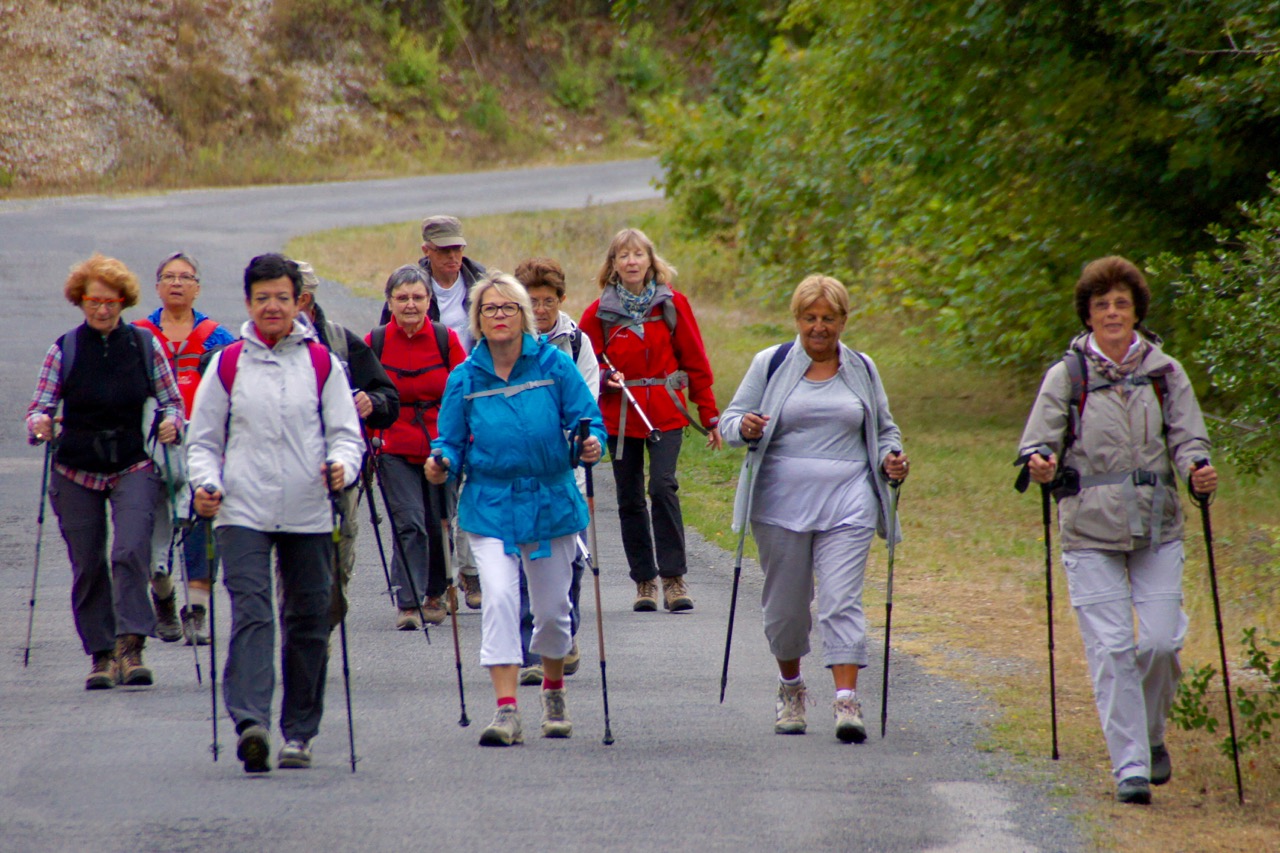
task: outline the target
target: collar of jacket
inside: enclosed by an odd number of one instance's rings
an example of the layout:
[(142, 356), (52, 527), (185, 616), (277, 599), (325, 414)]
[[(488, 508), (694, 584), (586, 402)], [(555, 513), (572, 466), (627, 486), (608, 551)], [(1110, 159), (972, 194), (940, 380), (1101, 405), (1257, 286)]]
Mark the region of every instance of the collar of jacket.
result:
[[(290, 333), (283, 338), (277, 343), (288, 343), (296, 340), (300, 341), (310, 338), (314, 339), (317, 337), (313, 328), (300, 315), (295, 318), (293, 327)], [(266, 344), (259, 336), (252, 320), (246, 320), (241, 327), (240, 337), (248, 343), (264, 349), (275, 349)]]
[(547, 341), (554, 344), (557, 341), (568, 336), (577, 328), (576, 324), (569, 315), (560, 310), (556, 324), (551, 331), (544, 336)]
[[(487, 339), (480, 339), (473, 348), (468, 358), (478, 368), (496, 377), (492, 356)], [(523, 333), (521, 353), (517, 363), (526, 358), (536, 358), (541, 345), (536, 337), (528, 333)], [(516, 372), (513, 367), (512, 375)]]
[[(616, 317), (623, 321), (631, 319), (631, 315), (625, 309), (612, 284), (605, 287), (601, 294), (597, 311), (597, 315), (613, 315), (606, 318), (609, 322), (617, 322), (612, 318)], [(673, 298), (674, 294), (667, 284), (657, 283), (653, 298), (650, 303), (650, 312), (664, 301)]]

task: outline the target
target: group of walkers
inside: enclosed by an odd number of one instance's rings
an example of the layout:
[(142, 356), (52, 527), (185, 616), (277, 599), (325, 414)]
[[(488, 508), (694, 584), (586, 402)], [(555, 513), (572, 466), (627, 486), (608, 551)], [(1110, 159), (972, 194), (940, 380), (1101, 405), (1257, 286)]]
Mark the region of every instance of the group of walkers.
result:
[[(318, 280), (308, 265), (277, 254), (258, 255), (243, 271), (247, 319), (237, 336), (193, 309), (201, 283), (197, 261), (182, 252), (167, 256), (156, 271), (161, 308), (131, 326), (120, 315), (140, 298), (137, 279), (118, 261), (97, 255), (73, 268), (64, 291), (85, 322), (53, 343), (44, 361), (26, 421), (32, 442), (48, 442), (49, 492), (73, 566), (73, 619), (91, 665), (86, 690), (152, 684), (142, 653), (148, 637), (199, 644), (209, 641), (212, 574), (219, 553), (233, 614), (224, 677), (226, 709), (238, 733), (237, 753), (249, 773), (270, 769), (270, 709), (275, 682), (273, 589), (280, 603), (283, 693), (278, 767), (307, 767), (322, 714), (330, 634), (345, 618), (359, 507), (377, 483), (392, 529), (392, 561), (382, 564), (398, 630), (415, 631), (456, 616), (459, 584), (467, 607), (481, 610), (480, 662), (490, 672), (497, 708), (479, 743), (504, 746), (524, 740), (516, 685), (541, 682), (541, 735), (571, 736), (564, 680), (578, 668), (579, 591), (586, 566), (589, 468), (610, 456), (636, 612), (693, 610), (676, 468), (686, 426), (705, 434), (707, 447), (747, 446), (734, 505), (734, 527), (757, 541), (763, 573), (764, 632), (778, 668), (775, 732), (804, 734), (809, 697), (800, 662), (809, 652), (814, 598), (824, 666), (831, 671), (836, 738), (847, 743), (866, 739), (857, 680), (869, 657), (862, 593), (873, 538), (900, 539), (892, 495), (911, 465), (874, 361), (840, 341), (851, 310), (848, 289), (829, 276), (806, 276), (790, 298), (796, 338), (757, 354), (722, 418), (715, 402), (712, 370), (690, 302), (673, 287), (676, 272), (643, 232), (629, 227), (613, 237), (597, 277), (600, 294), (576, 323), (564, 312), (565, 274), (553, 258), (528, 258), (512, 274), (492, 273), (466, 255), (461, 222), (449, 215), (423, 220), (423, 257), (389, 275), (382, 323), (362, 337), (328, 319), (316, 300)], [(1188, 621), (1181, 610), (1182, 524), (1176, 477), (1204, 496), (1217, 487), (1202, 416), (1186, 375), (1143, 324), (1151, 295), (1138, 269), (1120, 257), (1088, 264), (1074, 294), (1084, 331), (1045, 378), (1019, 447), (1026, 475), (1059, 498), (1064, 563), (1121, 801), (1143, 803), (1172, 773), (1164, 732)], [(186, 590), (178, 612), (175, 570)], [(107, 503), (115, 538), (107, 544)]]

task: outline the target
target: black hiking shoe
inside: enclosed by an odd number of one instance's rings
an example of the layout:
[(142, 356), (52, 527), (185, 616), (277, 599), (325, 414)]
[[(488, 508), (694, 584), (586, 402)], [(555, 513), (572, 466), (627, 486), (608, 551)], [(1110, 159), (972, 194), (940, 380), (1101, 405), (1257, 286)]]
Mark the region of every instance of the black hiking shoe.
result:
[(1166, 747), (1161, 744), (1151, 747), (1150, 758), (1150, 784), (1157, 786), (1165, 784), (1170, 780), (1172, 774), (1171, 757)]
[(1119, 803), (1147, 805), (1151, 803), (1151, 794), (1149, 784), (1146, 778), (1134, 776), (1126, 778), (1118, 784), (1116, 798)]
[(266, 728), (257, 724), (251, 724), (240, 733), (237, 748), (237, 758), (243, 762), (244, 772), (249, 773), (264, 773), (270, 770), (269, 760), (270, 742), (270, 735)]

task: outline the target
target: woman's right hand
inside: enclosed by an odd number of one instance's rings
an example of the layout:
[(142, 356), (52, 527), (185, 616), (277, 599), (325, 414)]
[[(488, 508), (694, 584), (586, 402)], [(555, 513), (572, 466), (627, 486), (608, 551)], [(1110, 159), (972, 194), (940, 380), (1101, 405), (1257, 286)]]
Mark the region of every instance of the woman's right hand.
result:
[(1028, 460), (1027, 464), (1031, 478), (1034, 482), (1044, 485), (1051, 483), (1054, 478), (1057, 466), (1057, 459), (1056, 454), (1052, 454), (1046, 459), (1038, 453), (1033, 453)]
[(621, 371), (614, 370), (608, 377), (606, 381), (606, 388), (612, 391), (619, 392), (624, 389), (625, 381), (625, 376)]
[(448, 480), (448, 472), (447, 463), (442, 465), (437, 456), (430, 456), (426, 461), (424, 465), (424, 474), (429, 483), (436, 485), (442, 485)]
[(38, 442), (43, 442), (50, 441), (53, 436), (53, 420), (48, 414), (42, 414), (35, 417), (32, 423), (32, 434), (34, 439)]
[(208, 492), (202, 487), (197, 487), (194, 493), (193, 502), (197, 514), (203, 518), (213, 518), (217, 515), (220, 508), (222, 496), (220, 492)]
[(748, 442), (759, 441), (770, 416), (749, 412), (743, 416), (739, 424), (739, 432), (742, 439)]

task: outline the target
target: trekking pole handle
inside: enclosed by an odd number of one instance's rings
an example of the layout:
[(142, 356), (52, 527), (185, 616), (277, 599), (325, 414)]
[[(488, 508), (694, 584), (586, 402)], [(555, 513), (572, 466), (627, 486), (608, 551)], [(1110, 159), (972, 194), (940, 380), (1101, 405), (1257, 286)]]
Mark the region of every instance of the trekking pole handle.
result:
[[(1212, 493), (1203, 494), (1197, 491), (1191, 483), (1190, 477), (1188, 480), (1188, 487), (1194, 500), (1203, 507), (1207, 507), (1212, 496)], [(1208, 458), (1200, 458), (1193, 463), (1193, 470), (1199, 470), (1210, 465)]]
[[(577, 430), (577, 454), (575, 455), (574, 464), (576, 466), (584, 445), (590, 436), (591, 418), (584, 418), (579, 419)], [(583, 464), (589, 467), (588, 462)]]
[(450, 467), (449, 461), (443, 454), (442, 450), (439, 448), (435, 448), (431, 451), (430, 455), (437, 463), (441, 468), (447, 471)]

